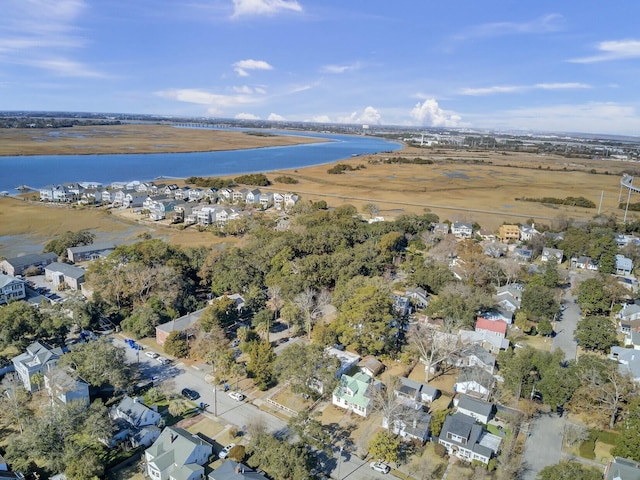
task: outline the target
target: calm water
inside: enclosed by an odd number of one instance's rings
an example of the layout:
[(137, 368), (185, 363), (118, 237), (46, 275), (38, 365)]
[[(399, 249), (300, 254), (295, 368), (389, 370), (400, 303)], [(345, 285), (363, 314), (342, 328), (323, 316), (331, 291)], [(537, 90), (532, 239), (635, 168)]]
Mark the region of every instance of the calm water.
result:
[[(350, 157), (354, 154), (367, 154), (399, 150), (400, 144), (373, 137), (304, 133), (305, 136), (330, 139), (331, 142), (283, 147), (275, 147), (247, 150), (194, 153), (124, 154), (100, 155), (0, 156), (0, 191), (17, 192), (13, 189), (21, 184), (36, 188), (51, 184), (87, 181), (99, 182), (105, 185), (115, 181), (150, 180), (160, 177), (181, 178), (192, 176), (224, 176), (234, 174), (296, 168), (332, 162)], [(297, 134), (293, 132), (280, 132), (290, 135)]]

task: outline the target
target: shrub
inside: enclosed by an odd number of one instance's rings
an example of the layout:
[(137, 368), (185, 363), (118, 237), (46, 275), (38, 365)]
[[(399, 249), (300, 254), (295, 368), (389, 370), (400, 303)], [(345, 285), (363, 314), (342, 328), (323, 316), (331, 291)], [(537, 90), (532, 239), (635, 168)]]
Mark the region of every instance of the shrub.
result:
[(447, 452), (446, 448), (442, 444), (438, 443), (434, 445), (434, 451), (439, 457), (443, 458), (446, 456)]

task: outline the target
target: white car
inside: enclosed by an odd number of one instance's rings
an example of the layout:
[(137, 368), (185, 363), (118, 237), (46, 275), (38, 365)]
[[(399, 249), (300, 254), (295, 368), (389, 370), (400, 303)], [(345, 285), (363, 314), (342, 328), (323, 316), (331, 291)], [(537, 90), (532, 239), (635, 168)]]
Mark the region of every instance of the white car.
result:
[(218, 455), (220, 459), (224, 459), (228, 456), (230, 451), (236, 446), (233, 442), (222, 449)]
[(156, 356), (155, 358), (160, 364), (164, 365), (169, 363), (169, 361), (167, 358), (159, 356)]
[(384, 463), (380, 462), (372, 462), (370, 465), (371, 469), (375, 471), (380, 473), (387, 474), (390, 472), (390, 466)]
[(148, 351), (144, 353), (146, 356), (152, 359), (155, 359), (159, 357), (159, 354), (155, 353), (157, 352)]
[(241, 393), (237, 391), (232, 391), (227, 394), (231, 397), (231, 398), (237, 401), (241, 401), (245, 398), (244, 394)]

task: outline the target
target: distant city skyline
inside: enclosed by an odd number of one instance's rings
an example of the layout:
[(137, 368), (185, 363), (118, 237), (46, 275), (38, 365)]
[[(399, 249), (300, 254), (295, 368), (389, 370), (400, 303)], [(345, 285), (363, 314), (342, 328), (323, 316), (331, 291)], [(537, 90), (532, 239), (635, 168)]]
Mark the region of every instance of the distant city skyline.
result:
[(0, 109), (7, 110), (109, 112), (333, 123), (597, 133), (640, 136), (640, 93), (637, 87), (640, 71), (640, 38), (635, 21), (640, 15), (640, 2), (541, 2), (493, 1), (412, 2), (312, 0), (107, 0), (6, 0), (0, 20)]

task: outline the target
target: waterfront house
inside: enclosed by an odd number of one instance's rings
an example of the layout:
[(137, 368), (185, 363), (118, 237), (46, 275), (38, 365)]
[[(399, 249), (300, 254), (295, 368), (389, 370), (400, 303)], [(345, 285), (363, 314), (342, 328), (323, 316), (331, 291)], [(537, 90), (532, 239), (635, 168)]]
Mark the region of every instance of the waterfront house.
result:
[(145, 452), (146, 473), (152, 480), (201, 480), (205, 474), (203, 465), (207, 463), (213, 452), (212, 445), (199, 436), (177, 427), (166, 427), (155, 442)]
[(451, 233), (458, 238), (462, 238), (463, 239), (467, 238), (471, 238), (473, 234), (473, 228), (472, 224), (463, 222), (454, 222), (451, 226)]
[(0, 274), (0, 304), (5, 304), (11, 301), (20, 300), (26, 298), (25, 282), (12, 276), (4, 274)]
[(115, 250), (115, 245), (112, 243), (97, 243), (95, 244), (85, 245), (74, 247), (69, 247), (67, 250), (67, 257), (71, 262), (76, 263), (84, 261), (90, 261), (107, 256)]
[(31, 269), (36, 270), (39, 274), (43, 272), (44, 268), (57, 260), (57, 254), (53, 252), (47, 252), (49, 253), (37, 254), (30, 254), (22, 256), (9, 258), (0, 261), (0, 272), (16, 277), (19, 275), (24, 275), (26, 270)]
[(520, 240), (525, 242), (531, 240), (534, 236), (539, 234), (540, 232), (535, 228), (535, 224), (530, 224), (532, 225), (524, 225), (520, 226), (519, 231), (520, 229)]
[(78, 290), (84, 281), (85, 270), (81, 268), (67, 264), (55, 262), (45, 267), (45, 277), (46, 281), (51, 282), (56, 289), (60, 289), (64, 288), (63, 285), (65, 285), (73, 290)]
[(444, 222), (440, 222), (442, 223), (435, 223), (433, 226), (433, 232), (435, 235), (444, 236), (448, 234), (449, 232), (449, 224)]
[(249, 204), (259, 203), (261, 194), (261, 191), (258, 189), (252, 189), (254, 190), (250, 190), (246, 193), (245, 200), (248, 205)]
[(507, 243), (516, 241), (520, 239), (520, 229), (518, 225), (505, 224), (500, 226), (498, 236), (501, 242)]

